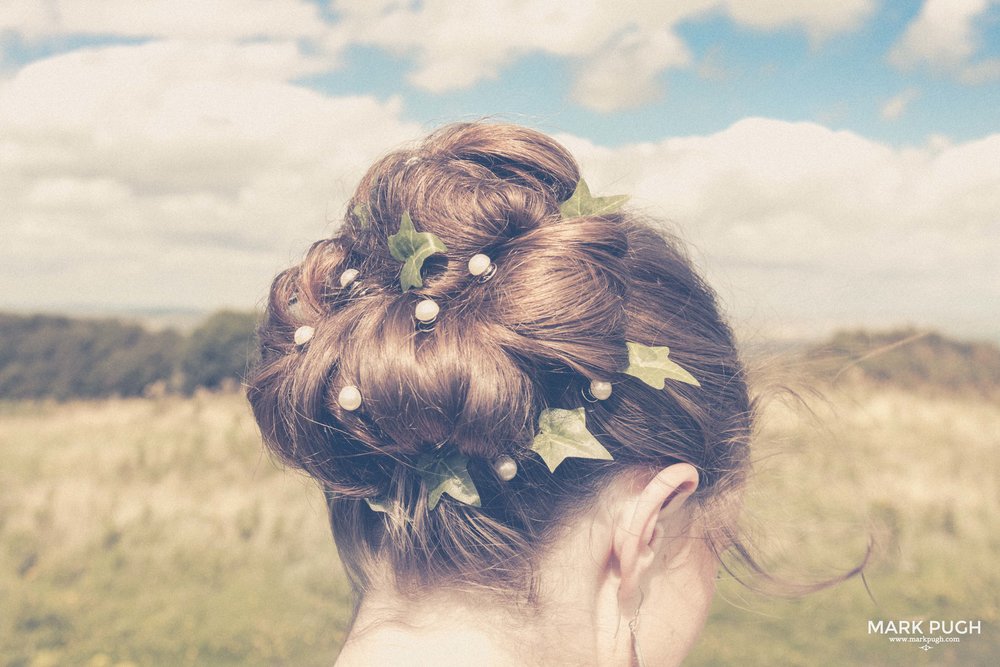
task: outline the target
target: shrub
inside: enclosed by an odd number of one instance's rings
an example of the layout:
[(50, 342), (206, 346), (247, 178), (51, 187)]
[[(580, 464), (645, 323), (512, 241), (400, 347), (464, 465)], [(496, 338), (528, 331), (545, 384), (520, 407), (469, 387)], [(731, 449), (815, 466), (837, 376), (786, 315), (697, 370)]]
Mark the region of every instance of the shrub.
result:
[(229, 381), (241, 382), (249, 366), (255, 362), (256, 349), (255, 338), (256, 316), (252, 313), (229, 311), (221, 311), (212, 315), (191, 334), (184, 347), (181, 366), (184, 378), (184, 390), (190, 393), (198, 386), (211, 389), (221, 387)]
[(126, 324), (112, 319), (80, 319), (43, 315), (23, 316), (0, 313), (0, 398), (29, 398), (52, 397), (58, 399), (115, 395), (126, 396), (140, 396), (152, 383), (169, 381), (177, 366), (181, 337), (176, 331), (149, 332), (137, 325)]

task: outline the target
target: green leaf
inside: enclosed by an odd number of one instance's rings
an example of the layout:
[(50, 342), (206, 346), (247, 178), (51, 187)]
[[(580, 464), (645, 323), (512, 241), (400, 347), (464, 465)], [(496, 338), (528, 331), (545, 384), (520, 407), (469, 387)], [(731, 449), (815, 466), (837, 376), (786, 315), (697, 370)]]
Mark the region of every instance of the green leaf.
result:
[(425, 260), (433, 254), (447, 252), (447, 247), (436, 235), (426, 232), (416, 232), (408, 212), (403, 212), (401, 219), (399, 231), (388, 238), (389, 248), (393, 257), (403, 263), (400, 275), (400, 281), (401, 289), (405, 292), (411, 287), (422, 287), (421, 269)]
[(371, 510), (375, 512), (380, 512), (388, 514), (391, 514), (387, 501), (376, 498), (365, 498), (365, 501)]
[(572, 410), (549, 408), (542, 411), (539, 418), (539, 433), (535, 436), (531, 449), (539, 455), (553, 473), (564, 460), (569, 457), (607, 460), (613, 460), (612, 456), (600, 442), (587, 430), (585, 409), (581, 407)]
[(669, 346), (647, 346), (633, 342), (627, 342), (629, 357), (629, 365), (623, 373), (636, 377), (652, 387), (662, 390), (665, 386), (665, 380), (669, 379), (682, 382), (696, 386), (700, 386), (698, 380), (686, 370), (669, 358)]
[(620, 210), (629, 197), (625, 195), (619, 195), (600, 197), (592, 197), (586, 182), (581, 177), (571, 197), (560, 205), (560, 212), (564, 219), (577, 217), (606, 215)]
[(370, 218), (367, 206), (362, 203), (358, 203), (352, 208), (352, 213), (359, 222), (360, 226), (364, 229), (368, 229), (370, 222)]
[(424, 454), (417, 460), (417, 471), (423, 479), (428, 490), (428, 507), (431, 511), (436, 507), (443, 493), (463, 503), (478, 507), (481, 503), (479, 494), (467, 469), (468, 458), (457, 451), (453, 451), (443, 456), (439, 452), (434, 454)]

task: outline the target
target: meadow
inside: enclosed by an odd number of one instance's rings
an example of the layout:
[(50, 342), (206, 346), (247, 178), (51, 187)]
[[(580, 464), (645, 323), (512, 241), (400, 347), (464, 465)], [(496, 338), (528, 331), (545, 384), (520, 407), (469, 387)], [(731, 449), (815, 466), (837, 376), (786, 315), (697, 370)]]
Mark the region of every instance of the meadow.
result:
[[(0, 664), (13, 666), (82, 665), (330, 665), (336, 654), (350, 616), (350, 596), (329, 535), (322, 498), (311, 482), (275, 466), (262, 452), (248, 408), (239, 394), (199, 392), (194, 395), (89, 401), (0, 403)], [(756, 593), (724, 577), (710, 619), (689, 665), (1000, 665), (1000, 521), (1000, 412), (995, 398), (848, 382), (804, 403), (776, 400), (768, 404), (756, 448), (757, 469), (747, 499), (748, 520), (768, 564), (792, 580), (835, 574), (859, 561), (871, 536), (877, 545), (865, 576), (804, 597), (787, 599)], [(868, 633), (868, 619), (980, 619), (982, 632), (926, 651)]]

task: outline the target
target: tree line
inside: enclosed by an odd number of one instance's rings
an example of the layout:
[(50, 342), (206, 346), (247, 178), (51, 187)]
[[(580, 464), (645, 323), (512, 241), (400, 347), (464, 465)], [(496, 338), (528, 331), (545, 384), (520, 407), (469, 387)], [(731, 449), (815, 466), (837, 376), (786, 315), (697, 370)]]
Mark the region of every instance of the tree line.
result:
[(112, 319), (86, 319), (47, 315), (0, 314), (0, 399), (54, 398), (59, 400), (113, 396), (140, 396), (158, 392), (190, 393), (200, 387), (213, 389), (240, 382), (256, 359), (255, 329), (257, 317), (252, 312), (220, 311), (211, 315), (187, 335), (172, 329), (151, 331), (139, 325)]
[[(47, 315), (0, 314), (0, 399), (129, 397), (161, 393), (190, 393), (199, 388), (215, 389), (240, 383), (257, 360), (256, 335), (257, 315), (248, 312), (220, 311), (211, 315), (187, 335), (172, 329), (154, 331), (115, 319), (86, 319)], [(971, 390), (993, 394), (1000, 391), (1000, 348), (991, 342), (961, 342), (930, 332), (920, 333), (907, 329), (886, 332), (844, 331), (805, 351), (804, 363), (818, 371), (816, 378), (839, 377), (846, 371), (875, 383), (914, 387), (935, 387), (950, 390)]]

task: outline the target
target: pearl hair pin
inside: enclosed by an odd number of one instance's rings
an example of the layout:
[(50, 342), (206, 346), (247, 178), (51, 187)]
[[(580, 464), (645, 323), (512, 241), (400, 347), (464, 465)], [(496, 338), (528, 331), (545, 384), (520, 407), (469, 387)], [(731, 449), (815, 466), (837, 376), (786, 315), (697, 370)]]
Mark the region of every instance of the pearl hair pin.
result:
[(296, 345), (301, 346), (309, 342), (313, 337), (315, 330), (313, 326), (301, 326), (294, 332), (294, 341)]
[(602, 400), (608, 399), (612, 393), (612, 386), (610, 382), (599, 380), (591, 380), (589, 387), (584, 388), (582, 392), (586, 401), (593, 403)]
[(352, 284), (357, 278), (359, 274), (359, 270), (351, 268), (344, 271), (340, 276), (339, 281), (341, 288), (345, 288)]
[(479, 278), (480, 282), (484, 282), (492, 278), (496, 271), (496, 266), (487, 254), (479, 253), (470, 258), (468, 265), (469, 274)]
[(340, 407), (347, 411), (353, 411), (360, 407), (362, 400), (362, 396), (358, 388), (353, 385), (347, 385), (340, 390), (337, 401)]
[(432, 324), (436, 319), (440, 311), (439, 305), (431, 299), (423, 299), (415, 306), (414, 315), (418, 322), (419, 326), (425, 327)]
[(599, 400), (606, 400), (612, 395), (612, 386), (610, 382), (597, 380), (592, 380), (590, 384), (590, 391), (593, 396)]
[(518, 471), (518, 467), (516, 462), (511, 456), (502, 456), (494, 461), (494, 470), (500, 479), (505, 482), (512, 480), (516, 475)]

